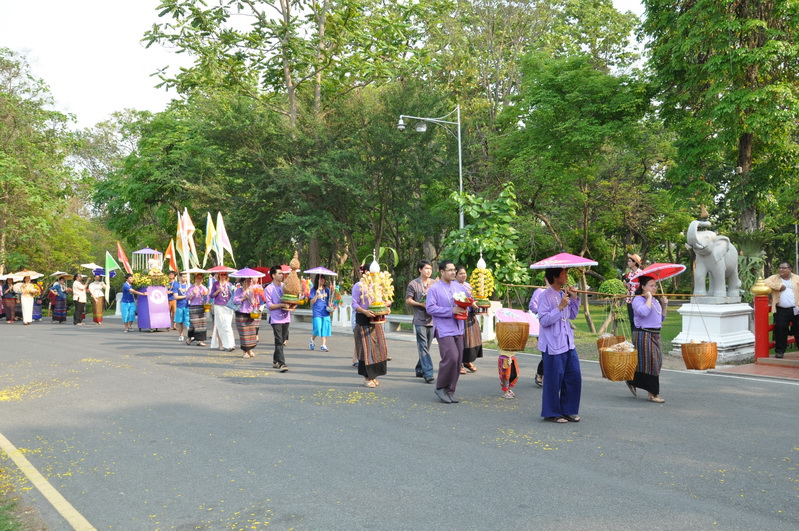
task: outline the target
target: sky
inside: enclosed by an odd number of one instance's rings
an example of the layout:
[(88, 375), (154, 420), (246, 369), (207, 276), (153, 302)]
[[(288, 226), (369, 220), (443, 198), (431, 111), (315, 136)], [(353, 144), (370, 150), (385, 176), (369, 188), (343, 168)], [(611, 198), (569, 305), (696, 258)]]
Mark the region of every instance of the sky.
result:
[[(55, 109), (75, 115), (75, 128), (86, 128), (106, 119), (114, 112), (129, 108), (157, 112), (163, 110), (175, 94), (155, 87), (159, 80), (151, 75), (163, 66), (185, 64), (186, 60), (156, 45), (148, 49), (140, 42), (145, 31), (158, 21), (156, 9), (160, 0), (0, 0), (0, 46), (25, 54), (34, 74), (48, 85), (55, 100)], [(631, 10), (639, 15), (644, 11), (639, 0), (613, 0), (617, 8), (623, 11)]]

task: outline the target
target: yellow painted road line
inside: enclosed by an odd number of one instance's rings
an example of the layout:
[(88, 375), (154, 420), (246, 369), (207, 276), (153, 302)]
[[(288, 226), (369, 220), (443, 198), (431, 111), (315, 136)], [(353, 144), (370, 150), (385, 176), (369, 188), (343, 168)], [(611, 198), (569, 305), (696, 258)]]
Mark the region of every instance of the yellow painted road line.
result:
[(0, 432), (0, 447), (27, 477), (31, 482), (61, 515), (75, 530), (82, 531), (96, 530), (50, 483), (4, 435)]

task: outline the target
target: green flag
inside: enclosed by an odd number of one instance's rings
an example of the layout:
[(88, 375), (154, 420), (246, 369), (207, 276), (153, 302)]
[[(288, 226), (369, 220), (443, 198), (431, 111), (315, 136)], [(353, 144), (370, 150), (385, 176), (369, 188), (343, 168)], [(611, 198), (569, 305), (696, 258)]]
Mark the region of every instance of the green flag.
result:
[(108, 251), (106, 251), (105, 268), (106, 279), (105, 280), (105, 297), (106, 301), (110, 306), (110, 301), (108, 300), (110, 295), (110, 272), (115, 269), (120, 269), (120, 267)]

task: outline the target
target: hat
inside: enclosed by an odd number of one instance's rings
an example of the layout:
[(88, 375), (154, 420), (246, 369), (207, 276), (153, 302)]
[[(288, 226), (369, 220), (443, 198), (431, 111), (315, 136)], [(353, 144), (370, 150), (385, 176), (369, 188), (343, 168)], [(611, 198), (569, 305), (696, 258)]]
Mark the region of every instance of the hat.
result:
[(640, 268), (642, 264), (642, 261), (639, 255), (633, 253), (627, 255), (629, 259), (633, 260)]

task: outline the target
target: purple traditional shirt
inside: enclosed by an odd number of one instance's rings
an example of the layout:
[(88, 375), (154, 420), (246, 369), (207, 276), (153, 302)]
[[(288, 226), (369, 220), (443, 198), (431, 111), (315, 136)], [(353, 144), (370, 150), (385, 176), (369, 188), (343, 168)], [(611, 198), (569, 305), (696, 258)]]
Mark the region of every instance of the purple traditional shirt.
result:
[[(228, 282), (222, 285), (217, 281), (214, 281), (210, 292), (214, 300), (214, 305), (226, 306), (232, 295), (234, 290), (234, 286)], [(216, 293), (218, 289), (220, 293)]]
[(540, 327), (538, 342), (538, 347), (541, 352), (551, 355), (563, 354), (575, 348), (574, 337), (569, 321), (577, 317), (579, 308), (579, 298), (572, 298), (567, 307), (562, 310), (557, 309), (559, 304), (565, 294), (550, 287), (545, 290), (539, 297), (538, 304), (538, 316)]
[(189, 305), (195, 305), (193, 306), (202, 305), (205, 301), (205, 297), (208, 295), (209, 291), (207, 287), (203, 285), (198, 286), (193, 284), (188, 290), (186, 294), (187, 299)]
[(258, 309), (257, 304), (253, 304), (252, 300), (256, 300), (256, 296), (252, 293), (249, 297), (245, 293), (245, 288), (240, 287), (235, 290), (233, 297), (234, 302), (241, 305), (238, 311), (242, 313), (250, 313)]
[(547, 288), (537, 288), (534, 292), (529, 303), (529, 309), (532, 313), (537, 314), (539, 310), (539, 299), (541, 295)]
[[(283, 286), (278, 287), (274, 283), (270, 283), (265, 289), (265, 298), (267, 306), (276, 305), (281, 304), (281, 299), (283, 296)], [(281, 308), (282, 309), (269, 310), (271, 324), (281, 324), (290, 323), (291, 319), (291, 312)]]
[(646, 304), (646, 296), (635, 296), (632, 303), (634, 315), (634, 323), (637, 328), (660, 329), (665, 318), (663, 314), (660, 302), (654, 298), (652, 300), (652, 307), (648, 308)]
[(433, 317), (433, 324), (437, 337), (446, 337), (462, 335), (464, 331), (464, 321), (455, 319), (452, 311), (455, 306), (454, 298), (453, 297), (455, 293), (462, 292), (467, 293), (466, 289), (459, 283), (455, 281), (448, 283), (442, 280), (438, 280), (428, 289), (426, 303), (426, 312)]
[(372, 301), (367, 295), (364, 303), (361, 299), (362, 295), (361, 282), (362, 281), (358, 281), (352, 288), (352, 297), (351, 306), (355, 312), (359, 308), (363, 309), (368, 310), (370, 305), (371, 305)]

